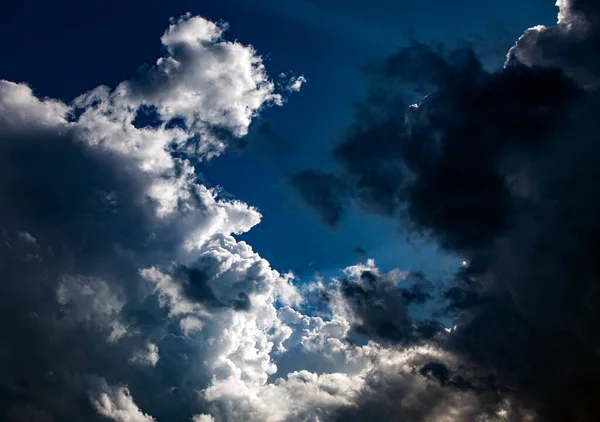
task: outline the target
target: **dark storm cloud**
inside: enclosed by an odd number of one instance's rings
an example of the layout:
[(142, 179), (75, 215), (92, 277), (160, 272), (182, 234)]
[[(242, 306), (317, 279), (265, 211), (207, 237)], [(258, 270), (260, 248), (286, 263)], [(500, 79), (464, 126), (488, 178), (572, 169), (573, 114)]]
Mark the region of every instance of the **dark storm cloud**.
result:
[[(486, 73), (470, 50), (458, 50), (445, 55), (425, 45), (416, 43), (389, 59), (382, 72), (392, 86), (417, 86), (418, 90), (431, 93), (418, 105), (408, 109), (398, 108), (384, 116), (378, 115), (385, 111), (379, 108), (375, 117), (357, 123), (344, 143), (337, 147), (333, 154), (347, 169), (343, 177), (351, 183), (356, 193), (356, 200), (364, 209), (397, 218), (400, 223), (434, 236), (442, 246), (454, 250), (482, 246), (509, 225), (512, 208), (510, 187), (505, 178), (502, 160), (514, 150), (532, 151), (562, 124), (561, 117), (569, 103), (579, 95), (579, 90), (557, 71), (516, 66), (494, 74)], [(401, 100), (385, 102), (386, 106), (407, 103)]]
[(481, 304), (485, 299), (481, 291), (481, 284), (477, 279), (472, 276), (473, 272), (473, 268), (463, 268), (456, 273), (452, 281), (452, 286), (446, 289), (443, 293), (443, 298), (447, 303), (446, 311), (455, 316), (457, 312), (466, 309), (470, 309)]
[[(528, 31), (514, 47), (504, 70), (488, 73), (469, 49), (449, 52), (416, 43), (394, 55), (376, 71), (377, 85), (389, 84), (389, 95), (378, 92), (363, 106), (376, 112), (361, 116), (334, 154), (345, 168), (339, 176), (352, 186), (355, 201), (365, 209), (393, 217), (404, 228), (424, 235), (465, 259), (467, 266), (460, 270), (444, 296), (455, 318), (456, 329), (438, 344), (470, 365), (495, 375), (499, 391), (516, 406), (510, 420), (523, 420), (530, 411), (535, 421), (596, 421), (600, 394), (600, 339), (597, 328), (600, 323), (600, 274), (598, 270), (600, 227), (600, 171), (596, 162), (600, 154), (600, 95), (595, 90), (598, 80), (598, 37), (600, 9), (598, 2), (576, 0), (562, 4), (562, 22), (557, 27)], [(406, 391), (401, 383), (379, 383), (364, 399), (358, 413), (392, 419), (405, 410), (401, 403)], [(449, 388), (451, 376), (440, 367), (430, 365), (425, 372)], [(407, 109), (388, 105), (408, 103), (412, 90), (428, 95), (417, 105)], [(419, 403), (437, 403), (445, 398), (432, 391)], [(377, 314), (390, 323), (405, 314), (400, 306), (394, 315)], [(420, 411), (406, 420), (423, 420), (428, 413)], [(372, 304), (360, 313), (378, 312), (378, 305)]]
[(433, 285), (419, 273), (412, 275), (401, 281), (405, 286), (399, 286), (400, 281), (389, 275), (381, 276), (365, 269), (358, 278), (347, 278), (340, 281), (339, 289), (342, 299), (350, 309), (356, 321), (352, 326), (355, 332), (367, 338), (386, 343), (394, 343), (409, 344), (434, 337), (443, 330), (442, 325), (434, 321), (417, 321), (410, 315), (409, 306), (415, 304), (421, 305), (432, 298)]

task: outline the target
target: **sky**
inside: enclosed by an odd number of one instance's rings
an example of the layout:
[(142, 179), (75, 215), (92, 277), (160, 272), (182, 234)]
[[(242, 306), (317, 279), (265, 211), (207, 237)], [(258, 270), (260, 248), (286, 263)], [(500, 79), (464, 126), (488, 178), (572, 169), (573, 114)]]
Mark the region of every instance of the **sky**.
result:
[(4, 339), (0, 351), (0, 419), (11, 422), (82, 421), (150, 422), (291, 421), (595, 421), (600, 376), (597, 244), (600, 221), (597, 165), (600, 8), (595, 0), (445, 1), (267, 0), (83, 2), (26, 0), (8, 3), (0, 15), (0, 218), (0, 325)]
[[(512, 1), (490, 4), (464, 0), (457, 6), (441, 0), (424, 4), (379, 0), (375, 3), (297, 0), (285, 2), (263, 0), (252, 2), (230, 0), (197, 2), (189, 1), (166, 2), (153, 0), (145, 5), (108, 1), (98, 8), (72, 1), (15, 3), (1, 28), (3, 37), (20, 40), (2, 45), (0, 53), (5, 59), (1, 69), (3, 79), (28, 83), (41, 95), (68, 101), (83, 92), (102, 84), (112, 86), (136, 72), (141, 63), (152, 63), (160, 52), (159, 38), (169, 18), (188, 12), (216, 21), (229, 23), (228, 38), (252, 45), (265, 60), (270, 74), (275, 78), (282, 72), (304, 75), (309, 82), (284, 107), (266, 110), (256, 125), (267, 123), (271, 140), (257, 139), (245, 154), (228, 154), (206, 163), (200, 171), (211, 186), (220, 186), (233, 196), (258, 208), (265, 217), (260, 225), (242, 237), (277, 268), (310, 278), (315, 272), (332, 273), (355, 262), (355, 248), (365, 249), (385, 269), (426, 266), (432, 277), (442, 277), (454, 263), (453, 259), (441, 265), (433, 247), (416, 249), (398, 236), (394, 227), (387, 221), (357, 212), (346, 219), (335, 232), (321, 225), (313, 213), (301, 206), (285, 181), (292, 172), (316, 165), (324, 167), (335, 166), (329, 155), (331, 148), (340, 141), (345, 127), (351, 124), (354, 114), (353, 104), (365, 96), (366, 82), (359, 69), (370, 60), (381, 59), (413, 39), (443, 43), (450, 46), (462, 42), (472, 42), (484, 51), (493, 66), (501, 65), (505, 52), (517, 36), (533, 22), (551, 24), (555, 19), (556, 11), (552, 4), (540, 0)], [(281, 237), (286, 239), (286, 247), (281, 248)], [(45, 71), (38, 71), (43, 62)]]

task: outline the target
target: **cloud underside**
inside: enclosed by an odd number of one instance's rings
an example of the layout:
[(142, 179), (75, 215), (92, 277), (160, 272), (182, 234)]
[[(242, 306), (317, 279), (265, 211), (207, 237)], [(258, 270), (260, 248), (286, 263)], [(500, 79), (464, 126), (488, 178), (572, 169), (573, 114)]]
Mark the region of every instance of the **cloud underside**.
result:
[[(261, 214), (249, 204), (225, 198), (200, 183), (194, 165), (238, 146), (263, 108), (281, 104), (306, 81), (293, 76), (279, 92), (254, 48), (224, 39), (225, 26), (188, 15), (173, 20), (161, 39), (165, 55), (115, 87), (97, 87), (69, 103), (37, 96), (31, 86), (0, 80), (0, 330), (0, 419), (10, 422), (83, 421), (149, 422), (397, 420), (408, 421), (595, 421), (600, 374), (597, 299), (598, 181), (596, 59), (588, 54), (597, 41), (598, 9), (592, 2), (564, 0), (556, 27), (536, 27), (526, 32), (509, 52), (505, 69), (487, 73), (469, 50), (446, 53), (415, 42), (373, 70), (379, 87), (361, 107), (356, 123), (334, 153), (343, 170), (335, 175), (312, 169), (292, 176), (290, 182), (330, 227), (338, 224), (349, 206), (388, 216), (409, 231), (423, 235), (466, 261), (448, 287), (435, 285), (419, 272), (380, 272), (371, 259), (345, 269), (339, 279), (320, 280), (298, 289), (291, 274), (280, 273), (237, 236), (260, 222)], [(424, 318), (411, 310), (421, 305), (432, 311)], [(415, 94), (426, 97), (410, 106)]]

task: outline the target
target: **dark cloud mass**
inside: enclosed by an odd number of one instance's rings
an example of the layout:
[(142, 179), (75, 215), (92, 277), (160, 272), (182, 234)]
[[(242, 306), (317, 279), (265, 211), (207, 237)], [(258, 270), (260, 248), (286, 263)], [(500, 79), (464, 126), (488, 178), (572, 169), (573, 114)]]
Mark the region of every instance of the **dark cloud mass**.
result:
[[(438, 344), (464, 361), (494, 376), (500, 392), (498, 400), (508, 399), (518, 407), (507, 413), (511, 420), (558, 421), (592, 421), (598, 419), (600, 369), (599, 302), (600, 274), (598, 270), (600, 222), (600, 171), (597, 165), (600, 149), (598, 70), (600, 4), (595, 1), (561, 0), (558, 26), (528, 30), (511, 51), (505, 68), (493, 73), (486, 72), (470, 49), (446, 52), (416, 42), (402, 50), (373, 72), (378, 85), (388, 84), (390, 95), (374, 94), (364, 106), (375, 113), (361, 115), (334, 153), (345, 171), (331, 177), (342, 178), (352, 187), (353, 199), (361, 208), (393, 217), (402, 229), (420, 233), (467, 262), (444, 295), (457, 327)], [(427, 420), (423, 415), (396, 417), (406, 387), (381, 381), (365, 399), (358, 414), (398, 420)], [(451, 389), (450, 375), (442, 367), (429, 364), (424, 371)], [(405, 108), (414, 92), (428, 94), (418, 104)], [(375, 301), (362, 307), (375, 311), (380, 303)], [(316, 210), (325, 213), (326, 201)], [(385, 318), (391, 322), (401, 311)]]
[(407, 286), (400, 286), (399, 281), (393, 277), (375, 274), (368, 270), (364, 270), (357, 278), (345, 278), (340, 283), (339, 290), (344, 302), (348, 305), (356, 319), (354, 330), (359, 334), (379, 341), (384, 343), (388, 342), (404, 344), (410, 344), (422, 339), (430, 339), (443, 330), (441, 324), (431, 321), (416, 322), (410, 315), (409, 306), (413, 304), (422, 305), (431, 298), (434, 286), (420, 274), (416, 274), (406, 280), (402, 280)]

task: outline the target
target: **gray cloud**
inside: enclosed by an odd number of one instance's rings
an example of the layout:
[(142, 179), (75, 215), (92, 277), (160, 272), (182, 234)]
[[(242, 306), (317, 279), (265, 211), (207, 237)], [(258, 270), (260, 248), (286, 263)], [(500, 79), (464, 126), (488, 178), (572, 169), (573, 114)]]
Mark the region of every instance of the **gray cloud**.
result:
[[(412, 344), (426, 339), (430, 339), (443, 332), (443, 326), (435, 321), (417, 321), (410, 315), (410, 306), (414, 304), (421, 305), (432, 299), (433, 285), (420, 274), (399, 276), (395, 273), (380, 275), (366, 268), (350, 277), (340, 280), (338, 300), (348, 307), (349, 313), (354, 320), (353, 328), (356, 333), (382, 343), (390, 342), (396, 344)], [(325, 297), (331, 297), (332, 291), (324, 291)]]

